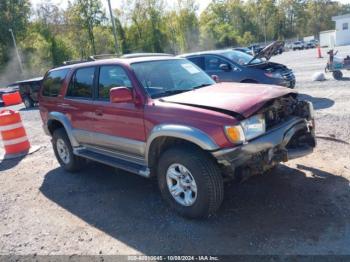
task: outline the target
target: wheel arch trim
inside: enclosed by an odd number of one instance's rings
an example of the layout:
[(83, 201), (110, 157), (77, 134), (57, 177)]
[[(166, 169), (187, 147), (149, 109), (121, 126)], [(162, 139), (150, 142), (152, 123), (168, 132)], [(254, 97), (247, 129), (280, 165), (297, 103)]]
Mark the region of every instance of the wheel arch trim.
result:
[(63, 126), (66, 132), (71, 143), (72, 147), (78, 147), (79, 145), (78, 141), (77, 141), (73, 135), (73, 129), (67, 116), (62, 113), (58, 112), (51, 112), (48, 114), (47, 129), (49, 126), (51, 121), (56, 121), (60, 122)]
[(169, 137), (182, 139), (197, 145), (204, 150), (211, 151), (216, 150), (220, 148), (216, 143), (209, 135), (202, 131), (196, 128), (188, 126), (173, 124), (162, 124), (154, 127), (151, 132), (147, 140), (146, 147), (145, 155), (145, 159), (146, 163), (149, 163), (149, 158), (151, 145), (157, 138), (164, 137)]

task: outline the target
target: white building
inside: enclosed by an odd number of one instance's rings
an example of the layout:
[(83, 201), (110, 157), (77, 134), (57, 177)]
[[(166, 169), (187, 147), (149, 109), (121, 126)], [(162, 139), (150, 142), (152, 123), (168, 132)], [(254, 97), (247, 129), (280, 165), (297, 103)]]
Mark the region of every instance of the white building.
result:
[(336, 31), (334, 30), (330, 30), (326, 31), (321, 31), (319, 34), (319, 43), (321, 47), (327, 47), (334, 48), (336, 40)]
[(335, 21), (336, 25), (335, 34), (335, 45), (339, 46), (342, 45), (350, 45), (350, 14), (346, 14), (344, 15), (332, 17), (332, 20)]

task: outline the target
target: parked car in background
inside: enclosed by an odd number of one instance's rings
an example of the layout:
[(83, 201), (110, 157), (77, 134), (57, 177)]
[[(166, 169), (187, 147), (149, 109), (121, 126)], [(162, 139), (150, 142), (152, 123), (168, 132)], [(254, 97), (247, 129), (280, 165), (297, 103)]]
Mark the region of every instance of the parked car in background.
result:
[(30, 108), (34, 106), (38, 103), (38, 95), (42, 81), (43, 77), (39, 77), (35, 78), (18, 81), (8, 86), (9, 89), (18, 90), (21, 96), (23, 102), (26, 108)]
[(254, 44), (247, 47), (251, 50), (252, 50), (253, 54), (251, 55), (254, 55), (258, 53), (263, 50), (263, 47), (257, 44)]
[(306, 44), (306, 49), (308, 49), (315, 48), (317, 45), (315, 41), (313, 40), (309, 41), (307, 41)]
[(296, 41), (295, 43), (294, 41), (291, 47), (291, 48), (293, 51), (298, 50), (303, 50), (305, 47), (303, 42), (301, 41)]
[(250, 50), (248, 47), (235, 47), (237, 48), (233, 48), (233, 50), (240, 51), (246, 53), (250, 55), (253, 55), (254, 53), (251, 48)]
[(72, 172), (84, 167), (84, 159), (93, 160), (149, 178), (153, 177), (157, 178), (161, 194), (167, 203), (181, 215), (192, 218), (206, 217), (215, 212), (221, 205), (224, 195), (224, 181), (229, 181), (233, 179), (244, 180), (253, 175), (268, 171), (280, 162), (310, 154), (315, 146), (314, 118), (312, 104), (305, 101), (299, 101), (296, 92), (287, 88), (264, 85), (221, 83), (216, 83), (197, 66), (185, 59), (168, 56), (149, 56), (118, 59), (112, 59), (88, 62), (56, 68), (46, 74), (39, 97), (39, 106), (44, 128), (47, 134), (51, 136), (54, 151), (60, 165), (66, 170)]
[(223, 50), (206, 51), (180, 55), (180, 57), (186, 58), (201, 68), (209, 75), (214, 75), (218, 76), (219, 80), (223, 82), (259, 83), (285, 86), (291, 88), (295, 88), (295, 77), (292, 70), (281, 64), (268, 61), (284, 44), (283, 42), (274, 42), (254, 56), (250, 55), (246, 53), (231, 49)]
[(280, 48), (276, 48), (276, 50), (274, 54), (272, 55), (280, 55), (285, 51), (284, 44), (280, 46), (278, 47)]

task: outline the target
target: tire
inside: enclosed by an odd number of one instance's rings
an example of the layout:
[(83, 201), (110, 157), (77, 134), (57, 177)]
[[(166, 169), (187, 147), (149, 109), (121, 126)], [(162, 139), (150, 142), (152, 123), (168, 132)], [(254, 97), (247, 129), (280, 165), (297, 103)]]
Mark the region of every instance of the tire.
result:
[[(60, 129), (55, 130), (52, 137), (52, 142), (55, 155), (59, 163), (66, 171), (73, 172), (79, 171), (83, 166), (84, 161), (83, 160), (83, 159), (75, 155), (74, 155), (72, 147), (70, 143), (70, 141), (64, 129), (62, 128), (58, 128)], [(62, 156), (66, 155), (66, 157)], [(61, 152), (64, 151), (66, 152)]]
[[(183, 147), (178, 147), (170, 148), (161, 155), (158, 165), (157, 174), (159, 187), (163, 198), (176, 212), (185, 217), (190, 218), (205, 218), (215, 213), (222, 203), (224, 194), (223, 178), (218, 166), (210, 156), (205, 152), (196, 148), (181, 146)], [(193, 182), (190, 183), (191, 189), (192, 190), (186, 189), (186, 192), (191, 191), (190, 194), (193, 202), (185, 204), (179, 202), (182, 198), (185, 199), (185, 191), (181, 191), (177, 197), (173, 196), (170, 191), (169, 184), (174, 186), (174, 180), (170, 178), (171, 171), (176, 171), (179, 175), (180, 167), (181, 165), (189, 172), (183, 172), (189, 174), (191, 179), (195, 182), (196, 188), (196, 192), (193, 191)], [(175, 183), (175, 188), (179, 188), (182, 183), (181, 181), (186, 179), (177, 177), (180, 181)], [(188, 179), (185, 183), (189, 183)]]
[(34, 105), (34, 101), (29, 97), (27, 96), (23, 98), (23, 102), (26, 108), (28, 109), (33, 107)]
[(337, 80), (341, 80), (343, 77), (343, 73), (341, 71), (337, 70), (338, 71), (333, 71), (332, 75), (333, 73), (333, 78)]

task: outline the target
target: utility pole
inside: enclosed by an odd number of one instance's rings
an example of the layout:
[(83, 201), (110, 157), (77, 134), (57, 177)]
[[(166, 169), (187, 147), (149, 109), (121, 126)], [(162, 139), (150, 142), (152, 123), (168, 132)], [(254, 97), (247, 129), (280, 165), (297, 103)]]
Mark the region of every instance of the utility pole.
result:
[(11, 34), (12, 38), (16, 53), (19, 64), (20, 70), (22, 74), (23, 72), (22, 62), (18, 51), (18, 50), (16, 42), (13, 31), (10, 27), (9, 31)]
[(264, 33), (265, 47), (267, 43), (267, 27), (266, 29), (267, 25), (266, 11), (264, 14)]
[(115, 22), (113, 14), (110, 0), (108, 0), (108, 3), (110, 15), (112, 23), (113, 31), (114, 38), (115, 44), (115, 50), (116, 54), (119, 54), (118, 47), (117, 36)]

